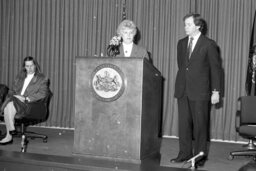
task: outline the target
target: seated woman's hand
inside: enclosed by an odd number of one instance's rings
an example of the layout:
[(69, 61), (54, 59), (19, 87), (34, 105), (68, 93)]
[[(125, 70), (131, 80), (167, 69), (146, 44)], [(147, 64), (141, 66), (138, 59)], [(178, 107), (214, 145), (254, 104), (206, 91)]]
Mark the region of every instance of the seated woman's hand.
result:
[(14, 95), (14, 97), (15, 97), (21, 101), (21, 102), (25, 102), (25, 97), (20, 95)]

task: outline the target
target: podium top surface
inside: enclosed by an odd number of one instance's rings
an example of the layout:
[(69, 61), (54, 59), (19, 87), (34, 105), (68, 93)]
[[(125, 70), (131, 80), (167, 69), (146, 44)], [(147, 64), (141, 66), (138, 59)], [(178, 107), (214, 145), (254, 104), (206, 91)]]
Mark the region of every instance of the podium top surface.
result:
[(108, 61), (108, 62), (113, 60), (114, 61), (140, 61), (145, 63), (149, 66), (154, 70), (159, 73), (160, 76), (161, 74), (161, 73), (148, 59), (141, 57), (115, 57), (99, 56), (76, 56), (75, 58), (75, 62), (77, 62), (77, 60), (83, 60), (81, 59), (90, 60), (97, 60)]
[(144, 60), (149, 62), (146, 58), (140, 57), (114, 57), (100, 56), (76, 56), (76, 58), (82, 58), (97, 59), (111, 59), (115, 60), (115, 59), (130, 60), (135, 60), (133, 59), (137, 60), (141, 60), (146, 59)]

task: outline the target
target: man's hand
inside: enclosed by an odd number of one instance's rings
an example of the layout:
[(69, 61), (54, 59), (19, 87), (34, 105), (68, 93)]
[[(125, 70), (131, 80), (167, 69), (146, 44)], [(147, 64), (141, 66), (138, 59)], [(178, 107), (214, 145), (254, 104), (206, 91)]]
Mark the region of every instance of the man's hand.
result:
[(24, 103), (25, 101), (25, 97), (20, 95), (14, 95), (14, 97), (18, 98), (20, 101)]
[(212, 104), (216, 104), (219, 103), (220, 99), (220, 96), (218, 91), (213, 91), (212, 94), (211, 98), (211, 102)]

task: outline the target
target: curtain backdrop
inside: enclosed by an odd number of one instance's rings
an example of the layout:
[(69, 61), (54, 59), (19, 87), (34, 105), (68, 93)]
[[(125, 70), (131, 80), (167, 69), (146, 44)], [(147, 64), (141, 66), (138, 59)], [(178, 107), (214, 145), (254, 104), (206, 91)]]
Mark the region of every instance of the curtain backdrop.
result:
[(162, 134), (168, 136), (178, 136), (177, 114), (177, 102), (174, 98), (174, 83), (177, 70), (176, 51), (177, 41), (185, 36), (184, 31), (183, 16), (190, 12), (198, 12), (205, 18), (208, 24), (208, 36), (216, 41), (220, 48), (223, 71), (223, 99), (221, 105), (212, 107), (211, 114), (211, 138), (225, 140), (242, 140), (235, 131), (235, 115), (237, 108), (237, 100), (241, 95), (245, 95), (245, 82), (251, 30), (256, 4), (255, 0), (135, 0), (21, 0), (0, 0), (0, 19), (1, 23), (0, 30), (0, 83), (11, 86), (14, 78), (20, 69), (23, 58), (28, 55), (36, 57), (40, 64), (42, 70), (49, 78), (51, 82), (50, 87), (54, 94), (50, 107), (50, 118), (41, 126), (74, 128), (74, 84), (75, 56), (93, 56), (97, 57), (106, 56), (106, 48), (109, 41), (115, 33), (116, 29), (122, 19), (123, 5), (125, 3), (126, 18), (132, 20), (137, 24), (141, 37), (139, 45), (144, 46), (150, 53), (154, 64), (160, 71), (164, 79)]

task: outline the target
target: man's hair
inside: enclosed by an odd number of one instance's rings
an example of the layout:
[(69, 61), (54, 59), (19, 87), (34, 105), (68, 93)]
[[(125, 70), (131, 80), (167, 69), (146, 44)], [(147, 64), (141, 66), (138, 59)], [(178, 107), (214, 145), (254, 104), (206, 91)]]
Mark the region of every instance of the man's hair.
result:
[(38, 63), (35, 58), (31, 57), (32, 56), (28, 56), (24, 58), (22, 68), (23, 66), (23, 72), (25, 72), (26, 74), (25, 63), (27, 61), (32, 61), (34, 64), (36, 68), (35, 70), (35, 74), (41, 73), (40, 67)]
[(186, 15), (185, 15), (183, 19), (184, 22), (187, 18), (192, 17), (193, 17), (194, 23), (196, 26), (200, 26), (199, 30), (204, 36), (207, 32), (207, 25), (206, 21), (202, 18), (200, 14), (196, 13), (190, 13)]

